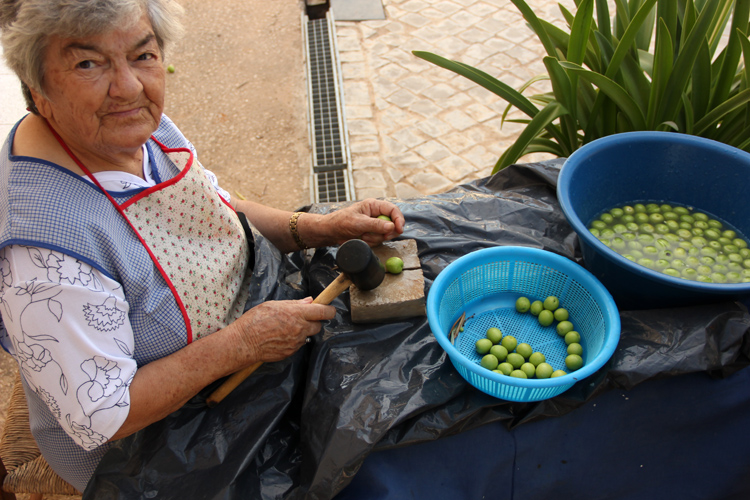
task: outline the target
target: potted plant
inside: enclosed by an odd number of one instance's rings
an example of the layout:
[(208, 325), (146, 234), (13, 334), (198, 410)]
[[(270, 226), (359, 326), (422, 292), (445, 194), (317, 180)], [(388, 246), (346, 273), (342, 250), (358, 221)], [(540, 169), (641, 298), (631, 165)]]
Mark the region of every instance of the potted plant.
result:
[[(624, 132), (644, 130), (669, 130), (705, 137), (746, 150), (750, 149), (750, 87), (750, 69), (742, 62), (750, 60), (750, 43), (747, 36), (750, 13), (750, 0), (615, 0), (616, 11), (611, 19), (607, 0), (578, 0), (575, 14), (559, 6), (570, 28), (567, 32), (539, 18), (523, 0), (512, 0), (540, 41), (547, 54), (543, 60), (548, 74), (537, 77), (516, 90), (477, 68), (427, 52), (414, 51), (415, 55), (470, 79), (509, 102), (502, 120), (524, 123), (525, 127), (516, 141), (497, 161), (494, 172), (513, 163), (526, 154), (540, 152), (566, 157), (582, 145), (603, 136)], [(522, 93), (532, 82), (541, 78), (550, 80), (551, 92), (526, 96)], [(513, 106), (529, 117), (510, 121), (507, 115)], [(727, 45), (719, 44), (728, 25)]]

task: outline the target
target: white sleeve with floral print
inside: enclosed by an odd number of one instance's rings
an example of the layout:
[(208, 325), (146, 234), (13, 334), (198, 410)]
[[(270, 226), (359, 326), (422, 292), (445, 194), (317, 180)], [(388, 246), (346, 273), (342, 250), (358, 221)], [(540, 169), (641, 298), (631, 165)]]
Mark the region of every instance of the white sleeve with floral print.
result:
[(11, 245), (0, 250), (0, 270), (2, 277), (0, 288), (0, 310), (6, 332), (0, 332), (0, 340), (17, 360), (26, 380), (47, 405), (62, 427), (81, 447), (91, 450), (103, 444), (117, 432), (129, 413), (129, 386), (136, 371), (136, 363), (133, 357), (133, 334), (128, 317), (129, 306), (125, 299), (121, 285), (79, 260), (55, 251), (19, 245)]

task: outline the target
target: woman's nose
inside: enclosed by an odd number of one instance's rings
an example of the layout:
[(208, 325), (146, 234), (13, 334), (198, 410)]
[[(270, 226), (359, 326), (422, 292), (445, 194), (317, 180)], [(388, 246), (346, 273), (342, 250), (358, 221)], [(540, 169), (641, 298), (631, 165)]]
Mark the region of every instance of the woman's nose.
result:
[(133, 67), (126, 63), (121, 63), (113, 66), (109, 90), (109, 95), (114, 98), (125, 99), (132, 99), (138, 96), (143, 89), (143, 85)]

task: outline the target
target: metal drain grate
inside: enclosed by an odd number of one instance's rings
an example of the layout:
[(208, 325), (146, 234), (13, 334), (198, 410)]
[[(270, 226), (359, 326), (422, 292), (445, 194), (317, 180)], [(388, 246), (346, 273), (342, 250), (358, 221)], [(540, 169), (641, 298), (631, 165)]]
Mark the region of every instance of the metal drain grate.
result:
[(343, 106), (340, 90), (334, 24), (327, 14), (326, 18), (310, 20), (306, 16), (304, 23), (307, 53), (308, 89), (310, 116), (310, 131), (313, 149), (313, 162), (311, 175), (314, 194), (314, 202), (334, 202), (354, 199), (353, 193)]

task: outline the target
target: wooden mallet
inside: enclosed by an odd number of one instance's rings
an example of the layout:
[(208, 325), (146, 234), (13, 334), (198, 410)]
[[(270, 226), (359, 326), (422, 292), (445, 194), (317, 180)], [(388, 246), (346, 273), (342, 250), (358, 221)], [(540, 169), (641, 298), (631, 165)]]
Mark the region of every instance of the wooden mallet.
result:
[[(339, 295), (352, 284), (361, 290), (372, 290), (383, 282), (385, 275), (385, 268), (368, 244), (358, 238), (346, 242), (339, 247), (336, 257), (336, 263), (341, 273), (314, 299), (313, 303), (328, 305)], [(256, 370), (261, 366), (262, 362), (258, 362), (233, 374), (207, 398), (207, 406), (213, 407), (223, 400), (234, 389)]]

